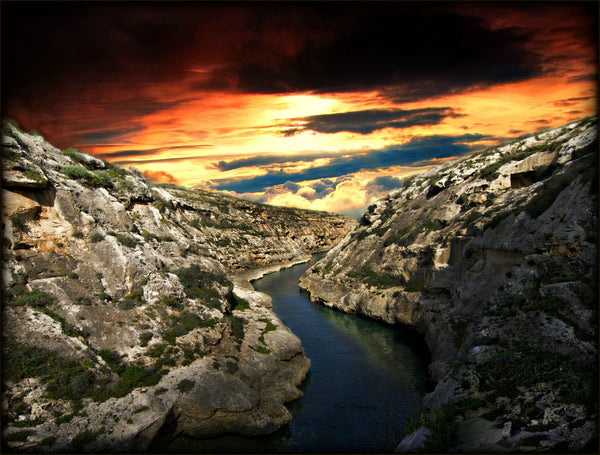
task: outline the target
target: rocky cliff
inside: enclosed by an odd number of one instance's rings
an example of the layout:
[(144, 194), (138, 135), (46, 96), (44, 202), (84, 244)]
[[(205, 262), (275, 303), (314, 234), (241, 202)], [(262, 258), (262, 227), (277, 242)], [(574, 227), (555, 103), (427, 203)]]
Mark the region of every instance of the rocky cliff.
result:
[(311, 253), (333, 247), (357, 222), (337, 215), (260, 205), (213, 193), (152, 182), (135, 170), (114, 166), (73, 149), (58, 150), (38, 135), (23, 133), (12, 121), (3, 122), (2, 171), (3, 232), (2, 403), (4, 449), (24, 451), (144, 451), (165, 424), (176, 432), (205, 438), (229, 432), (251, 435), (268, 434), (288, 422), (291, 416), (283, 404), (302, 395), (297, 388), (310, 366), (298, 339), (270, 311), (270, 298), (253, 290), (247, 280), (273, 270), (308, 259)]
[(403, 187), (368, 208), (359, 226), (301, 278), (301, 284), (315, 302), (390, 323), (413, 326), (422, 333), (433, 357), (429, 370), (438, 387), (424, 399), (425, 413), (409, 421), (406, 437), (397, 450), (521, 451), (594, 449), (593, 441), (597, 441), (597, 127), (597, 118), (590, 118), (455, 160), (405, 181)]

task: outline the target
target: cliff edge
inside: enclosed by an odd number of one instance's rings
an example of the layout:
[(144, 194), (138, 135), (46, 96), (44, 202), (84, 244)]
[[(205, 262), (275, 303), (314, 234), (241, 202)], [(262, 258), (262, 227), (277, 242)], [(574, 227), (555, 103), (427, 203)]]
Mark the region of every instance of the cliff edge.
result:
[(2, 370), (3, 449), (15, 451), (144, 451), (164, 426), (191, 436), (210, 437), (226, 433), (257, 435), (273, 432), (292, 418), (283, 404), (302, 395), (298, 387), (310, 367), (299, 340), (270, 310), (270, 297), (254, 291), (246, 279), (309, 259), (311, 253), (333, 247), (357, 222), (345, 217), (318, 212), (265, 206), (209, 192), (153, 182), (135, 170), (111, 165), (74, 149), (58, 150), (36, 134), (24, 133), (12, 121), (4, 121), (2, 144), (3, 259)]
[(410, 433), (399, 446), (398, 451), (460, 451), (483, 452), (559, 450), (564, 451), (592, 450), (597, 440), (597, 166), (598, 145), (596, 116), (458, 159), (406, 180), (403, 187), (368, 208), (359, 226), (301, 278), (301, 285), (315, 302), (389, 323), (414, 326), (424, 337), (432, 356), (430, 371), (438, 386), (424, 398), (425, 413), (410, 420), (405, 432)]

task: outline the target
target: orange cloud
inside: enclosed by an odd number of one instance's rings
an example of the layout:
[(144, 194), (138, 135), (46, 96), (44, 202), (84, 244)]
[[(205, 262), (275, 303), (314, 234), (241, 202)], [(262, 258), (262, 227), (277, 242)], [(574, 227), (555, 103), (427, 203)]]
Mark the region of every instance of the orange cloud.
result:
[(148, 178), (154, 181), (167, 183), (178, 184), (179, 180), (173, 176), (173, 175), (163, 171), (157, 171), (145, 170), (141, 172)]

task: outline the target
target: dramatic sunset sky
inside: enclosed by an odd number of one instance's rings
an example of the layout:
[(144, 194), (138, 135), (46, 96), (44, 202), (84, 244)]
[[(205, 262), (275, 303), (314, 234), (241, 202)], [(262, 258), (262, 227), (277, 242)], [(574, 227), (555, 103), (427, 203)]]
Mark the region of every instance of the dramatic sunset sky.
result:
[(270, 3), (148, 3), (2, 2), (2, 115), (15, 119), (24, 130), (35, 129), (60, 148), (72, 146), (109, 161), (137, 168), (156, 180), (215, 190), (261, 202), (332, 211), (358, 216), (368, 204), (398, 187), (402, 178), (443, 161), (520, 135), (564, 124), (597, 112), (598, 3), (406, 3), (402, 2)]

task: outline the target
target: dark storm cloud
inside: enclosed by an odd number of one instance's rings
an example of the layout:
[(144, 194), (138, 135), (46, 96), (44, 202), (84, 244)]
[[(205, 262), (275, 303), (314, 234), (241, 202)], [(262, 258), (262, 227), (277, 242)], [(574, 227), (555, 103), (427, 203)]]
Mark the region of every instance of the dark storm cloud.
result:
[(572, 82), (593, 81), (598, 81), (598, 74), (592, 73), (591, 74), (587, 74), (574, 76), (567, 78), (568, 82)]
[(141, 131), (145, 129), (145, 126), (139, 125), (141, 126), (135, 126), (117, 129), (101, 130), (94, 131), (80, 134), (81, 139), (86, 143), (105, 143), (108, 141), (113, 141), (114, 139), (124, 135)]
[(288, 181), (287, 181), (283, 184), (283, 188), (286, 189), (287, 189), (293, 192), (297, 192), (301, 187), (301, 186), (295, 183)]
[(391, 146), (381, 150), (375, 150), (333, 159), (329, 164), (304, 170), (300, 172), (287, 173), (282, 171), (272, 171), (264, 175), (242, 180), (231, 179), (214, 181), (213, 188), (219, 190), (229, 190), (241, 193), (261, 191), (269, 187), (290, 182), (297, 182), (337, 177), (365, 170), (379, 169), (397, 165), (404, 165), (409, 166), (419, 161), (463, 155), (475, 148), (469, 144), (487, 138), (487, 136), (476, 134), (468, 134), (459, 136), (446, 136), (438, 135), (415, 138), (405, 144), (397, 146)]
[[(215, 75), (218, 80), (231, 80), (234, 73), (237, 88), (247, 92), (271, 93), (313, 91), (323, 93), (389, 88), (388, 93), (393, 98), (406, 101), (447, 93), (458, 93), (470, 88), (526, 79), (542, 74), (542, 57), (527, 47), (532, 35), (527, 29), (515, 27), (492, 30), (484, 19), (463, 15), (439, 5), (425, 4), (378, 3), (374, 5), (345, 3), (303, 6), (300, 10), (309, 27), (321, 32), (321, 39), (305, 40), (296, 52), (273, 59), (253, 58), (253, 50), (261, 46), (260, 40), (250, 40), (241, 51), (240, 59), (234, 64)], [(331, 22), (323, 21), (323, 16), (332, 18)], [(330, 34), (321, 29), (326, 26)]]
[(227, 171), (246, 167), (267, 166), (274, 164), (296, 163), (301, 162), (313, 161), (317, 159), (328, 158), (334, 158), (339, 157), (339, 152), (313, 152), (309, 153), (299, 153), (292, 155), (266, 154), (262, 155), (258, 155), (226, 161), (220, 161), (213, 164), (214, 168), (218, 169), (222, 171)]
[(366, 186), (369, 193), (375, 193), (388, 192), (394, 189), (402, 187), (403, 180), (399, 178), (391, 176), (380, 176), (370, 181)]
[[(133, 158), (139, 156), (151, 155), (158, 152), (163, 152), (172, 150), (183, 149), (203, 148), (212, 147), (211, 145), (205, 144), (189, 144), (191, 145), (173, 146), (168, 146), (150, 149), (140, 150), (121, 150), (116, 152), (100, 153), (95, 154), (95, 156), (102, 159), (123, 158), (131, 157)], [(181, 157), (176, 157), (171, 159), (159, 158), (155, 161), (181, 160)], [(140, 161), (122, 160), (121, 162), (133, 163), (146, 162), (148, 161)]]
[(3, 60), (4, 86), (12, 90), (10, 97), (42, 104), (49, 99), (114, 90), (127, 90), (138, 85), (180, 81), (189, 76), (192, 68), (211, 68), (205, 76), (190, 84), (197, 90), (230, 89), (249, 93), (338, 92), (387, 88), (390, 96), (405, 99), (416, 99), (433, 94), (457, 92), (476, 86), (526, 79), (540, 74), (541, 56), (527, 49), (531, 31), (517, 27), (492, 29), (484, 19), (471, 17), (438, 4), (370, 3), (152, 3), (7, 2), (2, 6)]
[(588, 96), (586, 97), (575, 97), (562, 100), (559, 100), (552, 102), (553, 105), (559, 107), (569, 107), (577, 104), (582, 101), (586, 101), (595, 98), (595, 97)]
[(411, 110), (393, 109), (374, 109), (331, 114), (323, 114), (294, 119), (298, 122), (307, 122), (298, 127), (284, 130), (286, 136), (309, 130), (321, 133), (351, 132), (361, 134), (368, 134), (386, 128), (408, 128), (413, 126), (434, 125), (438, 124), (448, 117), (457, 117), (461, 116), (448, 107), (440, 108), (427, 108)]

